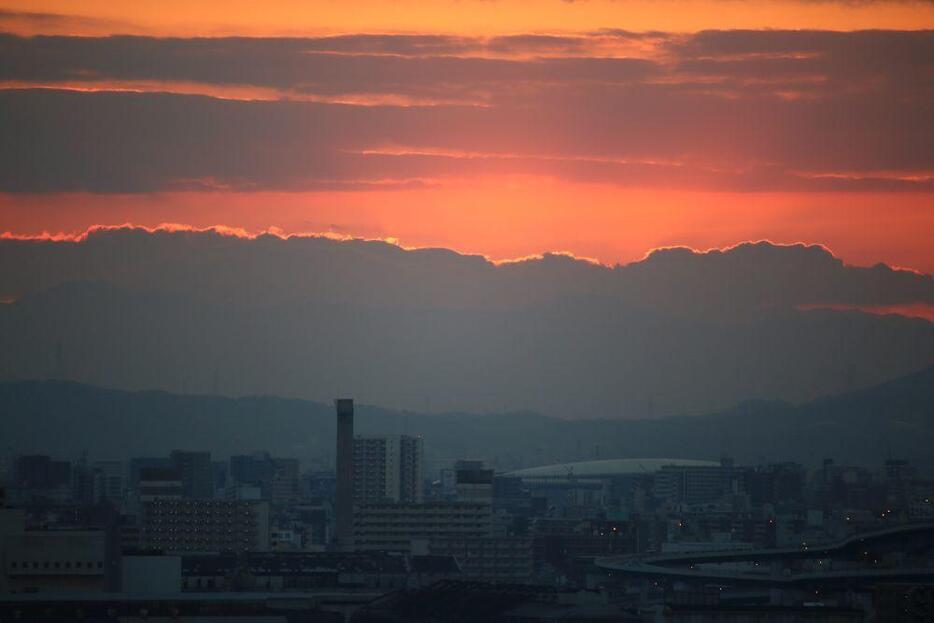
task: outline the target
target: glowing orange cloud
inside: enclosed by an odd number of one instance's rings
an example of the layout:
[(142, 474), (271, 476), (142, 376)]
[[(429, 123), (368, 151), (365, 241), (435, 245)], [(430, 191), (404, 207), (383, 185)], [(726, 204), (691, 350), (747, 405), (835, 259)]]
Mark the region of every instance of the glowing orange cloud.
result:
[[(151, 234), (162, 233), (204, 233), (209, 232), (228, 237), (251, 240), (263, 236), (274, 236), (283, 240), (293, 238), (324, 238), (336, 240), (359, 240), (378, 241), (400, 246), (396, 238), (366, 238), (330, 232), (285, 232), (280, 228), (273, 226), (261, 231), (250, 232), (243, 228), (218, 224), (206, 226), (196, 226), (180, 223), (163, 223), (153, 226), (140, 225), (126, 222), (121, 224), (93, 224), (83, 231), (26, 233), (24, 234), (7, 231), (0, 232), (0, 240), (45, 241), (53, 242), (82, 243), (97, 234), (125, 230), (137, 231)], [(413, 249), (417, 247), (402, 247)]]
[(561, 250), (609, 264), (639, 260), (651, 248), (682, 245), (697, 249), (721, 248), (741, 241), (766, 239), (779, 243), (807, 242), (824, 244), (852, 264), (867, 265), (883, 262), (934, 274), (934, 253), (928, 244), (934, 221), (929, 193), (901, 193), (896, 204), (888, 193), (847, 193), (845, 202), (833, 193), (724, 193), (633, 189), (515, 176), (477, 179), (421, 188), (359, 192), (188, 192), (123, 195), (66, 194), (0, 196), (0, 231), (37, 235), (43, 232), (82, 232), (96, 223), (130, 223), (150, 227), (174, 222), (202, 228), (221, 223), (245, 232), (312, 233), (398, 241), (405, 247), (444, 247), (503, 260)]

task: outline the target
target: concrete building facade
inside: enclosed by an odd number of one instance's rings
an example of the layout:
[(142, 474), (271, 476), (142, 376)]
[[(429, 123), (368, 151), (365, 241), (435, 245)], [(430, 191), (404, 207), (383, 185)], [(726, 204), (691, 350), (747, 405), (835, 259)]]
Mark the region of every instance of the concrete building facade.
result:
[(421, 548), (427, 548), (429, 542), (440, 539), (453, 538), (461, 539), (490, 537), (493, 532), (491, 507), (487, 504), (469, 503), (444, 503), (410, 504), (387, 503), (364, 506), (357, 510), (354, 525), (354, 539), (357, 550), (375, 550), (396, 551), (410, 553)]
[(423, 438), (404, 435), (389, 435), (387, 436), (359, 436), (354, 439), (354, 505), (361, 506), (377, 503), (391, 502), (398, 503), (420, 503), (424, 500), (423, 479)]
[(142, 504), (140, 519), (140, 548), (148, 550), (160, 550), (166, 552), (222, 552), (267, 551), (269, 547), (269, 514), (268, 503), (263, 501), (203, 500), (159, 498)]
[(214, 472), (210, 452), (174, 450), (170, 457), (181, 479), (183, 488), (183, 495), (188, 498), (197, 499), (208, 499), (214, 497)]

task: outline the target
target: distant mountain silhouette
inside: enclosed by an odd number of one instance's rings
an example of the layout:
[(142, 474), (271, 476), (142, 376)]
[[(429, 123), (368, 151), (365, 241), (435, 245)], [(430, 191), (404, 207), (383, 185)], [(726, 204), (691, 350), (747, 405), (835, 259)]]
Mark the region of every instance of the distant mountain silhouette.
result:
[(934, 278), (881, 265), (867, 268), (848, 266), (819, 246), (749, 243), (723, 251), (657, 250), (642, 261), (611, 268), (559, 255), (502, 264), (441, 249), (407, 250), (381, 242), (262, 236), (252, 239), (206, 232), (121, 229), (91, 232), (83, 242), (0, 240), (0, 298), (16, 302), (0, 305), (0, 379), (57, 378), (110, 387), (224, 395), (272, 394), (324, 401), (337, 394), (351, 394), (370, 403), (413, 410), (491, 412), (530, 410), (565, 418), (641, 418), (710, 412), (749, 399), (800, 401), (872, 385), (934, 364), (934, 323), (912, 318), (803, 308), (822, 304), (887, 306), (909, 303), (934, 304)]
[[(701, 416), (622, 421), (606, 419), (566, 420), (529, 413), (485, 415), (458, 413), (428, 415), (359, 405), (355, 428), (362, 433), (404, 433), (424, 435), (427, 459), (432, 467), (457, 458), (483, 458), (502, 470), (590, 458), (669, 457), (716, 459), (727, 453), (742, 462), (797, 460), (813, 466), (826, 456), (845, 463), (878, 465), (888, 457), (908, 458), (928, 467), (934, 467), (930, 449), (934, 446), (934, 372), (932, 368), (868, 389), (819, 399), (797, 406), (779, 402), (748, 402), (726, 411)], [(87, 449), (94, 458), (165, 454), (173, 448), (209, 449), (218, 457), (264, 449), (282, 455), (327, 462), (333, 460), (335, 429), (331, 405), (270, 397), (185, 396), (153, 391), (128, 392), (57, 381), (0, 382), (0, 434), (7, 453), (45, 452), (74, 458)]]

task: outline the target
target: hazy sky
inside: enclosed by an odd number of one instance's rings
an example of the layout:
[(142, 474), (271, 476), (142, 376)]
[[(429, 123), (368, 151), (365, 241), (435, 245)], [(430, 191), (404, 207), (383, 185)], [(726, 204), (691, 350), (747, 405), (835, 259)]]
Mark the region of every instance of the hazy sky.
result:
[(0, 1), (0, 199), (0, 230), (16, 235), (83, 231), (92, 225), (180, 223), (398, 239), (403, 245), (448, 247), (503, 260), (557, 249), (609, 263), (633, 261), (659, 246), (724, 247), (748, 240), (820, 243), (851, 264), (887, 263), (934, 273), (934, 30), (934, 2), (695, 0), (497, 0), (197, 2)]

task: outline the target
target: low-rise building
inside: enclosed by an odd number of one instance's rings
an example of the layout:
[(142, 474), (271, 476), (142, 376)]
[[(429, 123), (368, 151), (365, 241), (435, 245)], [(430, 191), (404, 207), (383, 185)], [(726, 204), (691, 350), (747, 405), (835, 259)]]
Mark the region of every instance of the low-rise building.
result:
[(159, 498), (142, 504), (140, 519), (140, 548), (170, 552), (182, 552), (265, 551), (269, 549), (269, 516), (268, 503), (251, 501)]
[(533, 569), (532, 542), (530, 537), (514, 536), (510, 537), (461, 537), (434, 539), (429, 542), (428, 547), (431, 554), (437, 556), (451, 556), (457, 560), (463, 579), (501, 583), (528, 583), (532, 577)]
[(354, 539), (356, 550), (375, 550), (412, 552), (418, 543), (425, 543), (439, 539), (452, 538), (462, 539), (490, 537), (492, 532), (492, 513), (490, 504), (464, 503), (438, 503), (422, 504), (374, 504), (357, 509), (354, 519)]

